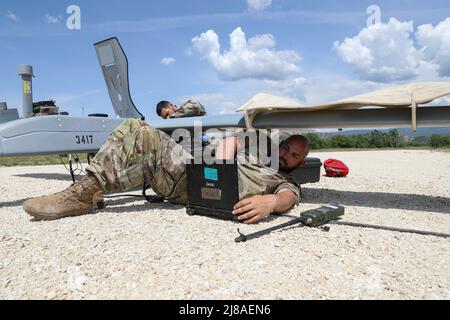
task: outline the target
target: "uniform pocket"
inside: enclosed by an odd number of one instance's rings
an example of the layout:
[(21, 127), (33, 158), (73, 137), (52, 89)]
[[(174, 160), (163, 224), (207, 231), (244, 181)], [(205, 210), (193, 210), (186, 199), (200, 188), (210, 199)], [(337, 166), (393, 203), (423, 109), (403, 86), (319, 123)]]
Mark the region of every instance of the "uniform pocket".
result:
[(175, 186), (175, 181), (172, 177), (163, 167), (159, 167), (155, 172), (152, 179), (151, 184), (152, 189), (157, 193), (165, 197), (169, 197), (172, 193)]

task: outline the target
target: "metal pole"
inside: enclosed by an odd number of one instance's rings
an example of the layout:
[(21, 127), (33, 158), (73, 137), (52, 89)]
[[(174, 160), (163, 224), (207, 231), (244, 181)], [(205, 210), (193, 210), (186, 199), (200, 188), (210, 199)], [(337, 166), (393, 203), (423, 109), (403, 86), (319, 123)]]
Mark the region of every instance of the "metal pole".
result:
[(34, 115), (33, 110), (33, 106), (32, 85), (33, 69), (31, 65), (19, 65), (19, 75), (21, 77), (23, 84), (22, 88), (23, 110), (23, 117), (26, 118), (32, 117)]
[(349, 226), (355, 227), (366, 228), (382, 230), (399, 232), (402, 233), (410, 233), (415, 234), (432, 236), (446, 238), (450, 238), (450, 234), (436, 232), (419, 230), (413, 229), (400, 228), (385, 226), (366, 224), (360, 223), (356, 223), (341, 221), (335, 221), (337, 222), (333, 222), (333, 224)]
[(236, 243), (241, 242), (245, 242), (249, 240), (257, 238), (270, 233), (273, 231), (280, 229), (297, 224), (301, 224), (303, 226), (304, 224), (303, 219), (301, 216), (300, 218), (296, 218), (289, 221), (285, 223), (272, 227), (253, 233), (246, 235), (242, 234), (238, 228), (238, 232), (240, 236), (234, 239)]

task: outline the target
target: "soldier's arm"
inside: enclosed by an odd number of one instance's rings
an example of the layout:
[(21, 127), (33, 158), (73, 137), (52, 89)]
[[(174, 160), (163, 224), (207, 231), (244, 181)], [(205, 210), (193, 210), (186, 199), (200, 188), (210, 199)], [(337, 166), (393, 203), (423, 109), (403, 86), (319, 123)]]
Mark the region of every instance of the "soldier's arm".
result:
[(236, 137), (228, 137), (219, 141), (218, 146), (216, 150), (216, 159), (225, 160), (229, 160), (234, 159), (238, 149), (242, 148), (241, 147), (239, 143), (239, 139)]
[(187, 116), (186, 115), (185, 110), (186, 109), (180, 108), (176, 110), (175, 110), (171, 116), (168, 118), (172, 119), (185, 117), (189, 117)]
[(207, 114), (205, 109), (201, 103), (195, 100), (189, 100), (186, 104), (186, 112), (190, 114), (190, 116), (206, 116)]
[(289, 189), (280, 189), (277, 194), (265, 195), (259, 195), (244, 199), (237, 203), (234, 207), (233, 214), (238, 216), (238, 220), (244, 221), (247, 224), (255, 223), (267, 217), (272, 213), (279, 213), (287, 211), (296, 204), (298, 197), (296, 194)]
[(192, 117), (198, 116), (202, 116), (206, 115), (206, 112), (203, 106), (198, 102), (194, 100), (189, 100), (184, 104), (177, 110), (172, 114), (171, 118)]

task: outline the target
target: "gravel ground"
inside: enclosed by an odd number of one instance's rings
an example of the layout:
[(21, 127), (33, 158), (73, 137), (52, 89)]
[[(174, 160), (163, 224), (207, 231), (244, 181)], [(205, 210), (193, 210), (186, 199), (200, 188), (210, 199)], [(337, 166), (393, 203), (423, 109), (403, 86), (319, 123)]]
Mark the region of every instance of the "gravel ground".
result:
[[(70, 179), (62, 166), (0, 168), (0, 299), (450, 299), (450, 239), (334, 225), (328, 233), (317, 229), (293, 228), (245, 243), (235, 244), (237, 224), (204, 217), (188, 217), (181, 206), (165, 204), (149, 204), (139, 200), (121, 198), (108, 200), (107, 207), (96, 214), (50, 222), (33, 222), (20, 208), (25, 199), (58, 191), (70, 185)], [(450, 154), (430, 151), (365, 151), (312, 154), (324, 160), (331, 157), (341, 159), (349, 165), (351, 172), (347, 178), (337, 179), (322, 177), (320, 183), (303, 186), (304, 203), (287, 214), (293, 217), (300, 212), (333, 201), (347, 206), (344, 221), (371, 223), (450, 233)], [(287, 221), (290, 217), (271, 218), (258, 225), (239, 225), (242, 232), (247, 233)]]

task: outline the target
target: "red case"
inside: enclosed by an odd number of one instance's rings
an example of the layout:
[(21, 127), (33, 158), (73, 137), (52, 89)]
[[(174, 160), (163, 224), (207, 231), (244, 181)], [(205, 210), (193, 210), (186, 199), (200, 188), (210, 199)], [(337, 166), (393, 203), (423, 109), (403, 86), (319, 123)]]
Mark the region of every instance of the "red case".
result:
[(332, 177), (344, 177), (348, 175), (349, 173), (349, 169), (342, 161), (335, 159), (329, 159), (324, 162), (324, 166), (327, 176)]

